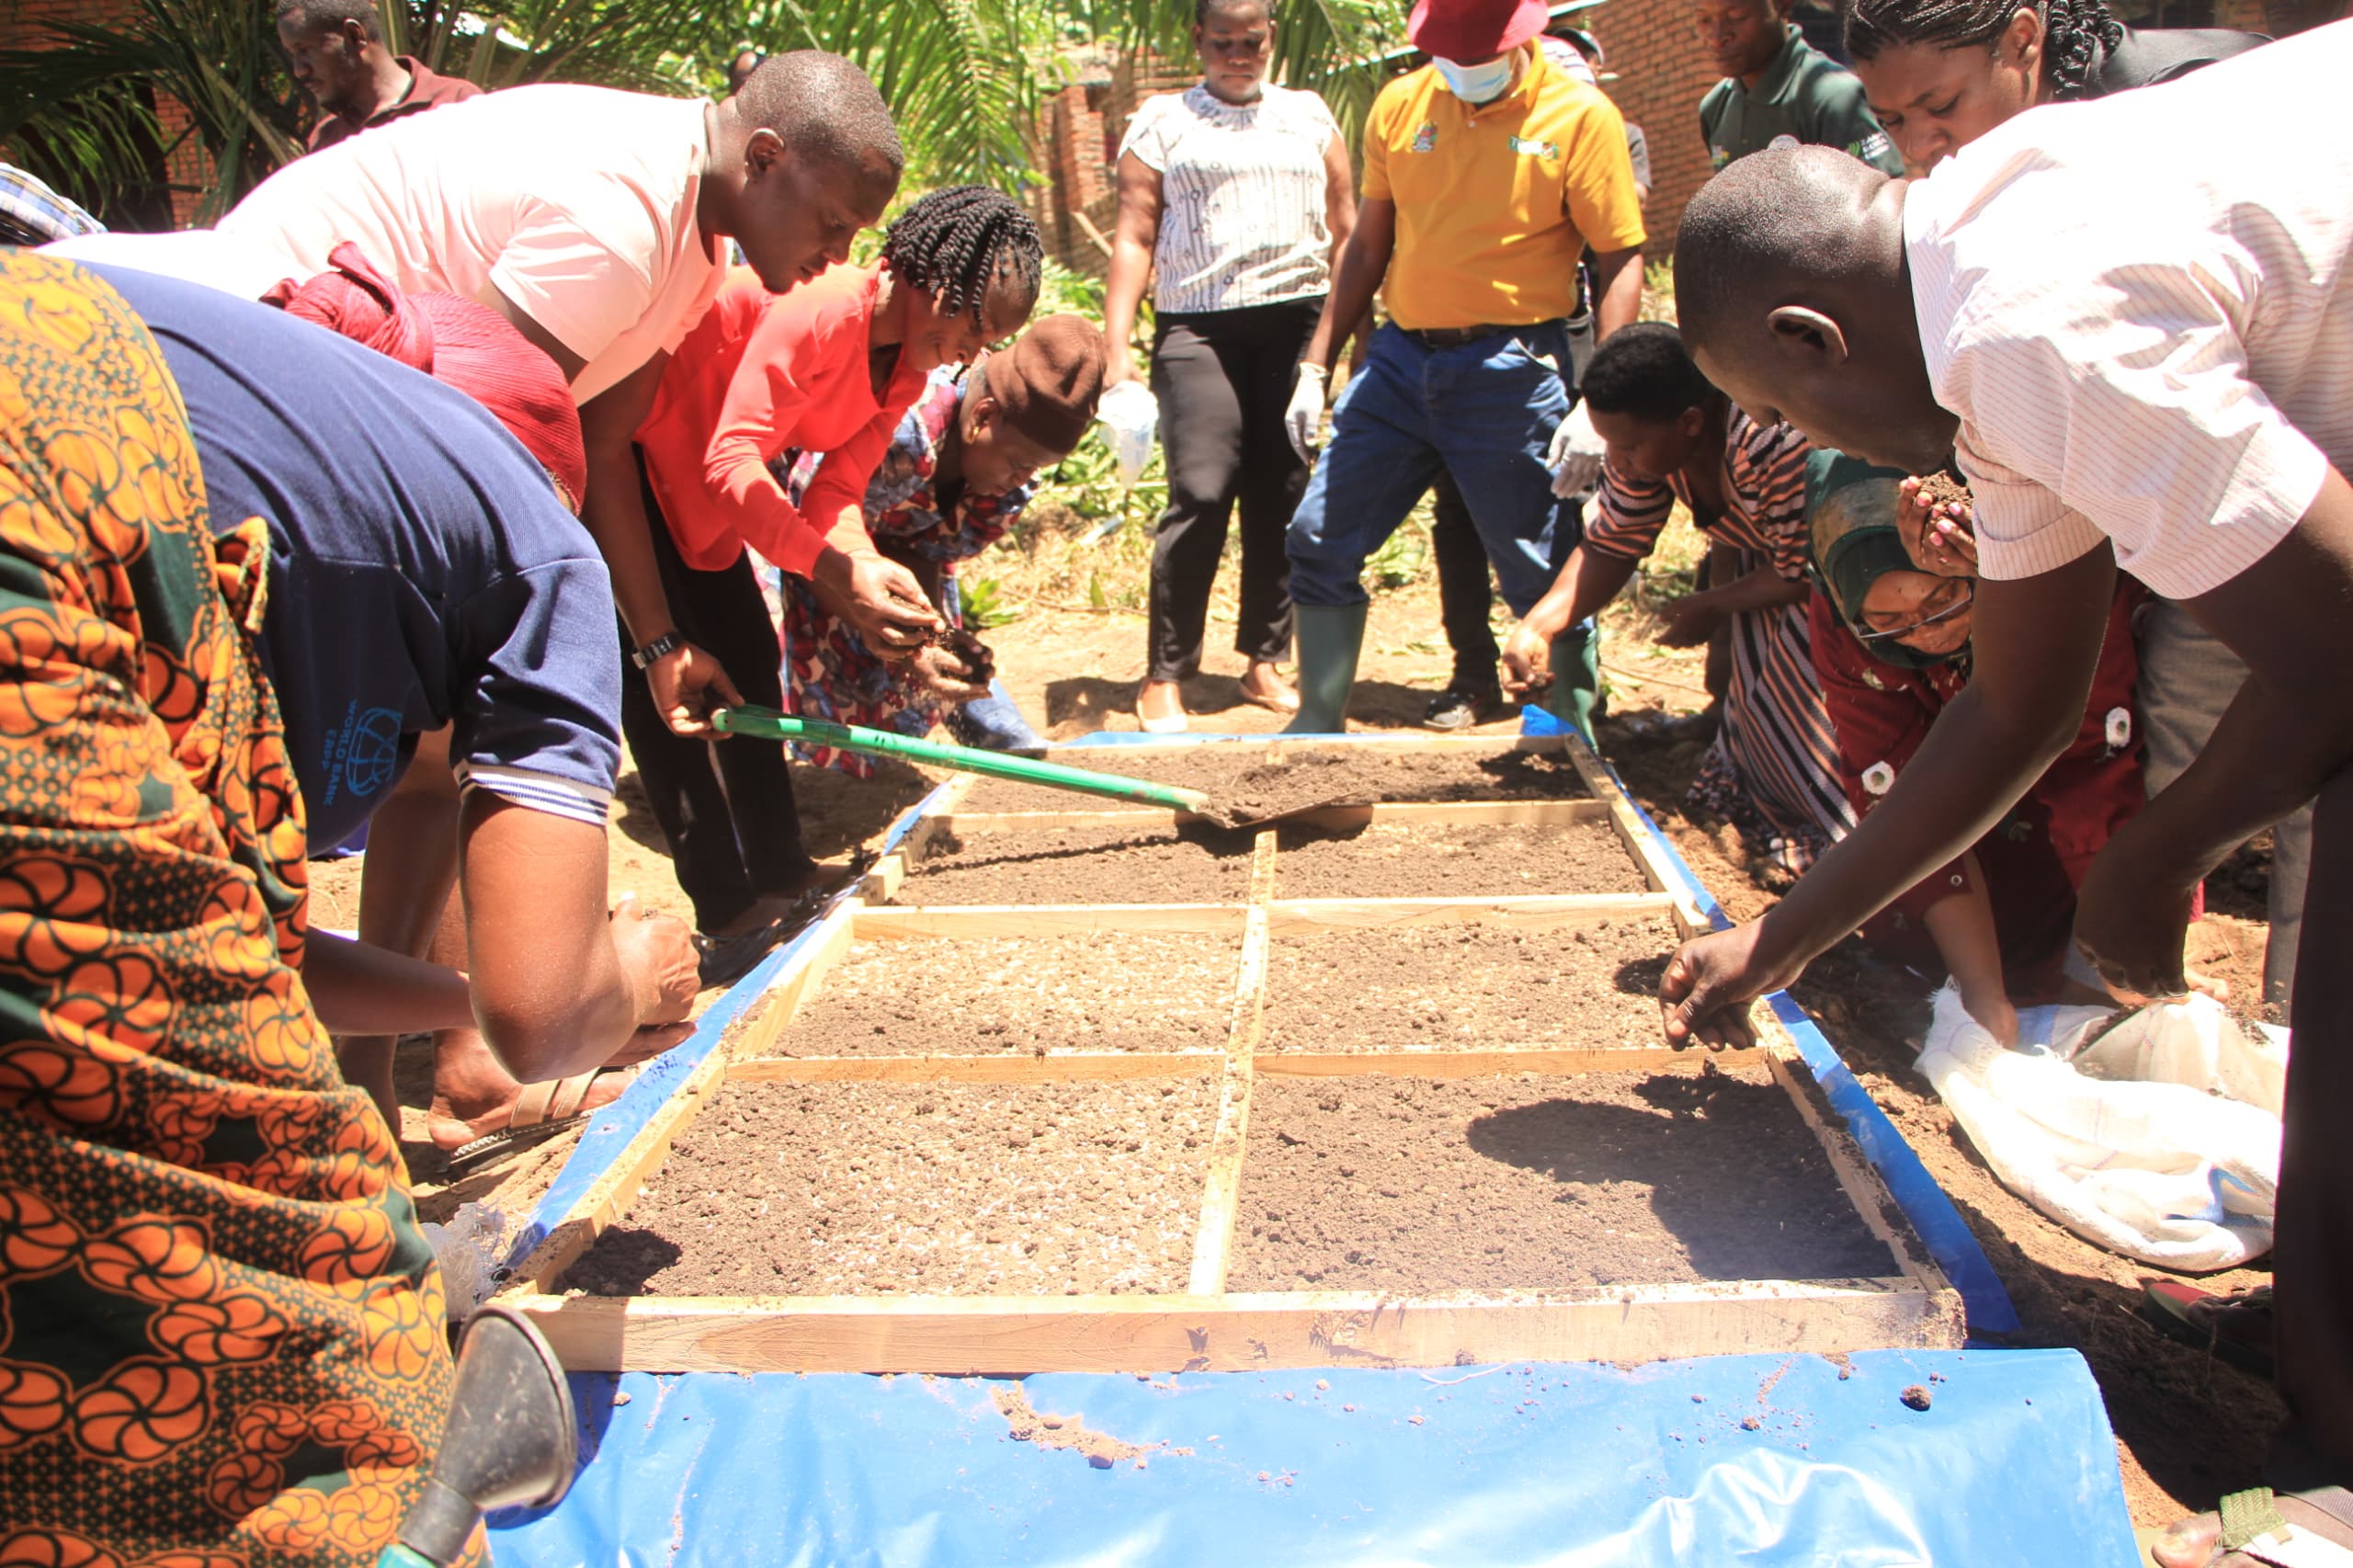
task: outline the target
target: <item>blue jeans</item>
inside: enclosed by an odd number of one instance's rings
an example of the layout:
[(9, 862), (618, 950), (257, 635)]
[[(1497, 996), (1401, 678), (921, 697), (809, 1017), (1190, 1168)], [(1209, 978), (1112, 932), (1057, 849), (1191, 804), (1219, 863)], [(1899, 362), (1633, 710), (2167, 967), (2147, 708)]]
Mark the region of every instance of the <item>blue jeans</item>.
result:
[(1365, 361), (1335, 406), (1331, 441), (1315, 468), (1287, 535), (1293, 601), (1303, 606), (1345, 607), (1366, 602), (1360, 577), (1364, 562), (1402, 523), (1443, 469), (1459, 488), (1511, 611), (1523, 616), (1549, 588), (1561, 562), (1581, 537), (1581, 510), (1552, 496), (1545, 456), (1553, 431), (1574, 401), (1563, 374), (1572, 367), (1568, 333), (1553, 323), (1490, 336), (1453, 348), (1433, 349), (1392, 324), (1377, 330)]

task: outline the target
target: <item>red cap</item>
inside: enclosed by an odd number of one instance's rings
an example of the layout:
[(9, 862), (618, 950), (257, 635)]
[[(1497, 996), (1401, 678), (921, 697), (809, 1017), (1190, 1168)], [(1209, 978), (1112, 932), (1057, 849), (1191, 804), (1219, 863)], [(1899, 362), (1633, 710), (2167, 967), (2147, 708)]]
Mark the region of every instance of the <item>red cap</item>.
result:
[(1458, 62), (1482, 61), (1519, 47), (1544, 31), (1551, 12), (1547, 0), (1417, 0), (1408, 19), (1408, 36), (1415, 47), (1429, 55)]
[(295, 289), (281, 285), (267, 301), (416, 369), (471, 396), (496, 416), (540, 463), (575, 513), (585, 486), (585, 447), (577, 410), (559, 367), (500, 314), (472, 301), (444, 293), (404, 294), (381, 275), (355, 245), (346, 241), (329, 254), (331, 270)]

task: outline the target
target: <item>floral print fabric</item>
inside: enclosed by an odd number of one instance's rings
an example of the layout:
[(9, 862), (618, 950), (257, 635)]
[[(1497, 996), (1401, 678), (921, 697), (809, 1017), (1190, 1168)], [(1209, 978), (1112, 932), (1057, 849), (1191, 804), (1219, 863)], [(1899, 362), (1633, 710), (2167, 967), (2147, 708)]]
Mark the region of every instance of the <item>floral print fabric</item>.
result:
[(223, 1568), (268, 1563), (371, 1564), (418, 1493), (446, 1412), (451, 1371), (439, 1278), (415, 1217), (393, 1136), (364, 1092), (347, 1085), (297, 974), (306, 919), (302, 820), (274, 700), (254, 655), (267, 547), (258, 518), (214, 543), (180, 398), (150, 336), (117, 294), (71, 264), (22, 252), (0, 259), (0, 1562), (98, 1568)]

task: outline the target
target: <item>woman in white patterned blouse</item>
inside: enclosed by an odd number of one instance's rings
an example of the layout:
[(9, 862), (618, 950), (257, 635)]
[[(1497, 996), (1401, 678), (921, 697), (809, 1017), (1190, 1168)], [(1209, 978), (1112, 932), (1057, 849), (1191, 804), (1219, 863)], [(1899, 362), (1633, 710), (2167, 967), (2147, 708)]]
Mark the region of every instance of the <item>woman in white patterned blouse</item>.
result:
[(1330, 112), (1318, 96), (1265, 83), (1276, 30), (1269, 0), (1198, 0), (1192, 39), (1205, 68), (1201, 83), (1185, 93), (1147, 100), (1129, 125), (1118, 163), (1118, 219), (1106, 303), (1107, 388), (1136, 376), (1128, 343), (1147, 278), (1154, 275), (1155, 337), (1149, 375), (1160, 406), (1170, 498), (1158, 528), (1150, 602), (1150, 667), (1136, 705), (1143, 728), (1163, 733), (1187, 728), (1179, 684), (1199, 671), (1208, 604), (1234, 505), (1240, 504), (1243, 554), (1235, 648), (1250, 661), (1240, 686), (1244, 700), (1280, 711), (1296, 710), (1298, 698), (1278, 670), (1292, 639), (1284, 535), (1305, 483), (1307, 467), (1292, 449), (1282, 423), (1300, 358), (1328, 290), (1332, 260), (1355, 222), (1353, 182), (1347, 151)]

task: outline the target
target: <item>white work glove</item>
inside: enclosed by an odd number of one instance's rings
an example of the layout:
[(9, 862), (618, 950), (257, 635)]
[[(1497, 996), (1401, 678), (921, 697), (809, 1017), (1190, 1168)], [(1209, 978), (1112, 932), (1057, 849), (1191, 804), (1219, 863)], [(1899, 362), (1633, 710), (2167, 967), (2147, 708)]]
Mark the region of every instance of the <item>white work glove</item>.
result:
[(1559, 499), (1588, 499), (1597, 489), (1606, 452), (1606, 444), (1592, 426), (1585, 403), (1581, 399), (1553, 432), (1545, 462), (1553, 474), (1551, 493)]
[(1285, 426), (1291, 444), (1303, 461), (1313, 462), (1325, 406), (1326, 368), (1309, 362), (1300, 363), (1296, 383), (1285, 415)]

